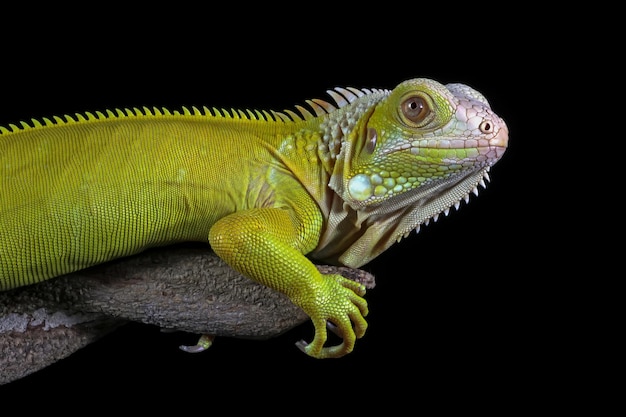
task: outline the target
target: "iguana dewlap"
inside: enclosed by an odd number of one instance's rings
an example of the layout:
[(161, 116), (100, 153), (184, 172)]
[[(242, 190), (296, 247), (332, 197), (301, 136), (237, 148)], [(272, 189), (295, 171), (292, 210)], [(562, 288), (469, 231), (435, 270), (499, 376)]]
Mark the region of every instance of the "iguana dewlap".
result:
[[(335, 103), (307, 99), (309, 110), (301, 106), (281, 112), (195, 108), (177, 111), (155, 108), (114, 110), (37, 120), (0, 129), (0, 291), (32, 284), (153, 247), (188, 241), (209, 242), (214, 252), (236, 270), (250, 278), (283, 293), (310, 316), (316, 330), (313, 342), (298, 345), (313, 358), (338, 357), (350, 352), (367, 329), (365, 287), (338, 275), (321, 275), (310, 260), (356, 267), (366, 264), (412, 230), (456, 206), (488, 178), (489, 168), (501, 158), (507, 147), (508, 129), (480, 93), (463, 84), (443, 84), (427, 79), (411, 79), (391, 90), (338, 88), (328, 92)], [(325, 346), (328, 322), (344, 340), (338, 346)]]

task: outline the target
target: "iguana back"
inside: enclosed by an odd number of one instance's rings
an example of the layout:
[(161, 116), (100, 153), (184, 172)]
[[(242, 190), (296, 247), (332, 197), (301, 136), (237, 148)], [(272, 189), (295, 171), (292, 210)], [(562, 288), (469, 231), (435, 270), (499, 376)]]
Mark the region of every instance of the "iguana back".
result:
[(184, 241), (207, 241), (211, 224), (228, 213), (270, 203), (271, 193), (257, 180), (267, 174), (268, 167), (277, 165), (276, 155), (280, 128), (286, 124), (236, 120), (202, 115), (147, 116), (137, 111), (136, 115), (98, 119), (76, 123), (62, 123), (41, 128), (29, 128), (0, 136), (0, 224), (2, 228), (0, 243), (0, 288), (10, 288), (36, 282), (140, 251), (149, 247)]

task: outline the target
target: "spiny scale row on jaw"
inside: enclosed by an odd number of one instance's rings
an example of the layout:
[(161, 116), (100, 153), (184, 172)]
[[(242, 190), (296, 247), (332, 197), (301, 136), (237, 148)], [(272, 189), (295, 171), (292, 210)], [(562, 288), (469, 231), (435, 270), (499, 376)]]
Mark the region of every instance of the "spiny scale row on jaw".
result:
[[(452, 207), (458, 211), (460, 208), (461, 201), (465, 201), (466, 204), (469, 204), (470, 198), (470, 193), (466, 193), (462, 199), (455, 202), (450, 206), (441, 211), (426, 219), (421, 223), (420, 223), (413, 229), (415, 233), (419, 233), (422, 225), (427, 226), (429, 225), (431, 220), (435, 223), (439, 218), (442, 213), (447, 217)], [(483, 172), (483, 177), (479, 180), (478, 185), (473, 187), (474, 188), (470, 192), (476, 196), (478, 196), (479, 191), (478, 186), (479, 184), (483, 189), (487, 187), (486, 182), (490, 182), (490, 178), (488, 173), (490, 169), (490, 166), (487, 166)], [(398, 237), (396, 241), (399, 242), (404, 238), (406, 238), (410, 235), (411, 231), (409, 231)]]
[(164, 107), (140, 108), (136, 107), (101, 111), (78, 113), (74, 115), (54, 116), (50, 119), (45, 117), (40, 120), (31, 118), (31, 124), (21, 121), (19, 126), (15, 124), (8, 124), (7, 127), (0, 126), (0, 134), (6, 134), (28, 129), (59, 125), (80, 123), (114, 118), (143, 117), (150, 116), (155, 117), (178, 116), (206, 116), (255, 121), (273, 121), (296, 122), (310, 119), (328, 114), (353, 102), (359, 98), (374, 93), (386, 92), (389, 90), (371, 89), (362, 89), (337, 87), (333, 90), (326, 91), (336, 104), (320, 99), (304, 100), (311, 108), (312, 112), (300, 105), (294, 106), (300, 114), (288, 109), (282, 111), (250, 110), (228, 109), (204, 106), (200, 109), (194, 106), (190, 108), (182, 106), (180, 110), (170, 110)]

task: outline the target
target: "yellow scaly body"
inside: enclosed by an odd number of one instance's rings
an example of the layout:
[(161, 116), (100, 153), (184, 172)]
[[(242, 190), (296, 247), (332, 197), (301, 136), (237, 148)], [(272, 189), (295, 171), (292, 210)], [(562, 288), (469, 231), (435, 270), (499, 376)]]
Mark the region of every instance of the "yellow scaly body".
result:
[[(486, 176), (490, 167), (501, 157), (508, 143), (508, 129), (479, 93), (462, 84), (442, 85), (426, 78), (406, 81), (393, 90), (343, 89), (328, 91), (337, 104), (308, 99), (311, 111), (297, 105), (296, 111), (268, 112), (209, 109), (173, 112), (163, 109), (140, 109), (68, 116), (0, 128), (0, 291), (32, 284), (153, 247), (188, 241), (208, 241), (215, 252), (236, 270), (261, 283), (282, 292), (310, 316), (316, 328), (312, 343), (298, 343), (306, 353), (317, 358), (342, 356), (352, 350), (356, 339), (365, 334), (368, 308), (363, 286), (338, 275), (321, 275), (310, 260), (358, 267), (370, 261), (400, 238), (467, 197)], [(339, 346), (325, 346), (327, 321), (333, 323), (344, 340)]]

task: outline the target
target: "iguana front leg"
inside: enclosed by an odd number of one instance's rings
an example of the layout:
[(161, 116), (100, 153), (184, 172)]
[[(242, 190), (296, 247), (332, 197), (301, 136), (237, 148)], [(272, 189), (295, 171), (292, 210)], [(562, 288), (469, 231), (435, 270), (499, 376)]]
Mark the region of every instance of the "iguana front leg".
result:
[[(265, 285), (285, 294), (308, 314), (315, 326), (315, 337), (311, 343), (299, 342), (298, 346), (307, 354), (316, 358), (339, 357), (351, 352), (357, 339), (363, 336), (368, 325), (364, 318), (368, 314), (367, 302), (362, 298), (365, 293), (365, 286), (338, 275), (322, 275), (304, 254), (316, 245), (322, 220), (311, 212), (304, 222), (300, 216), (288, 209), (272, 208), (257, 208), (233, 213), (219, 220), (210, 231), (209, 240), (214, 252), (237, 271)], [(328, 322), (332, 323), (343, 340), (339, 346), (325, 347)]]

